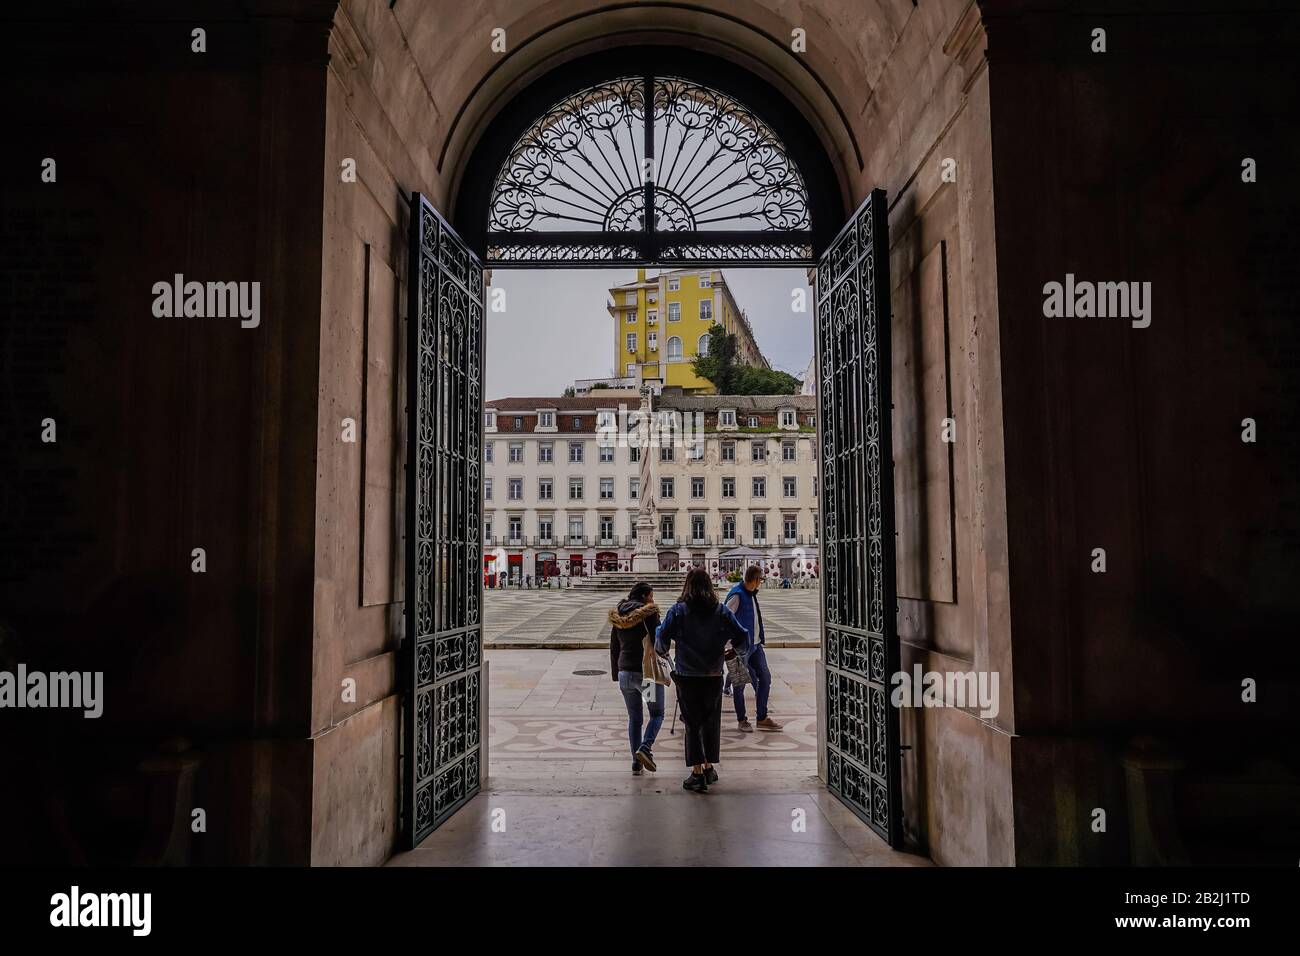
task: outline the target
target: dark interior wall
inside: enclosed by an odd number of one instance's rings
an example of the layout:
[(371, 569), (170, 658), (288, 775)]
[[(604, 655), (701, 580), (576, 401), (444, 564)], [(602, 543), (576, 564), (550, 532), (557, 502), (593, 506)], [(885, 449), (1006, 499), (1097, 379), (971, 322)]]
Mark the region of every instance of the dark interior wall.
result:
[[(1291, 241), (1300, 201), (1292, 176), (1300, 153), (1294, 59), (1298, 20), (1255, 3), (1208, 15), (1182, 4), (1140, 4), (1124, 12), (995, 2), (982, 5), (989, 37), (1015, 690), (1019, 859), (1065, 862), (1127, 859), (1120, 756), (1135, 735), (1156, 735), (1196, 773), (1239, 774), (1269, 758), (1297, 772), (1292, 730), (1300, 682), (1294, 647), (1300, 565), (1300, 479), (1291, 463), (1297, 447), (1297, 275)], [(1151, 325), (1136, 329), (1124, 318), (1046, 318), (1043, 283), (1064, 280), (1068, 272), (1079, 280), (1151, 282)], [(1109, 833), (1092, 833), (1087, 818), (1094, 807), (1111, 808)], [(1242, 161), (1249, 156), (1258, 163), (1258, 182), (1242, 182)], [(1258, 681), (1258, 703), (1242, 702), (1244, 678)], [(1257, 443), (1242, 442), (1243, 418), (1257, 421)], [(1107, 52), (1090, 52), (1096, 27), (1106, 29)], [(1093, 548), (1105, 548), (1106, 573), (1092, 571)]]
[[(308, 735), (319, 312), (325, 50), (331, 4), (296, 3), (255, 21), (230, 4), (195, 5), (182, 20), (168, 4), (54, 4), (41, 5), (40, 19), (5, 24), (20, 39), (3, 68), (11, 94), (5, 102), (3, 416), (8, 453), (0, 500), (0, 667), (104, 672), (104, 713), (98, 721), (49, 712), (23, 714), (23, 750), (6, 749), (6, 758), (43, 768), (25, 791), (5, 794), (34, 844), (6, 849), (51, 860), (51, 828), (63, 831), (53, 852), (74, 859), (129, 859), (165, 820), (152, 808), (136, 763), (183, 736), (201, 758), (195, 803), (207, 811), (210, 829), (192, 840), (191, 859), (210, 862), (306, 859), (311, 778), (297, 766), (291, 740)], [(260, 325), (242, 329), (238, 318), (155, 318), (152, 287), (178, 273), (188, 281), (260, 282)], [(40, 182), (44, 157), (57, 160), (57, 182)], [(41, 442), (41, 421), (57, 422), (57, 444)], [(207, 30), (205, 54), (191, 51), (193, 27)], [(193, 548), (206, 551), (206, 573), (191, 571)]]

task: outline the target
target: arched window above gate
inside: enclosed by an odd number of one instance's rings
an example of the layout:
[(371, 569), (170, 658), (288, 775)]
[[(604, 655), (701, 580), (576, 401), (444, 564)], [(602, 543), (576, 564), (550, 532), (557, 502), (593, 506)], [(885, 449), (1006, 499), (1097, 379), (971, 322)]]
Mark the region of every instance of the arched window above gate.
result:
[(635, 76), (601, 83), (562, 99), (533, 122), (517, 140), (496, 174), (490, 194), (486, 264), (581, 265), (595, 263), (655, 263), (812, 264), (813, 258), (810, 202), (806, 182), (776, 132), (756, 114), (732, 96), (678, 77)]

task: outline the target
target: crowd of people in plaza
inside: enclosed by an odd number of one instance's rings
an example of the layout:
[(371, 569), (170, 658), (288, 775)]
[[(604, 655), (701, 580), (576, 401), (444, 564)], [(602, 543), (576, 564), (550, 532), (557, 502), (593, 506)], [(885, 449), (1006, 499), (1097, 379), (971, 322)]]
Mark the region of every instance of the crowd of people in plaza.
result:
[[(719, 601), (712, 576), (700, 567), (688, 572), (680, 596), (664, 615), (660, 615), (650, 583), (637, 583), (609, 614), (611, 670), (626, 703), (633, 774), (658, 770), (652, 749), (664, 721), (666, 685), (673, 684), (684, 730), (684, 761), (691, 770), (682, 787), (702, 794), (719, 779), (715, 764), (720, 760), (723, 696), (731, 696), (739, 730), (778, 732), (783, 728), (767, 712), (772, 679), (764, 648), (765, 637), (758, 593), (765, 577), (762, 568), (753, 564)], [(755, 723), (749, 722), (744, 687), (752, 683), (755, 693)]]

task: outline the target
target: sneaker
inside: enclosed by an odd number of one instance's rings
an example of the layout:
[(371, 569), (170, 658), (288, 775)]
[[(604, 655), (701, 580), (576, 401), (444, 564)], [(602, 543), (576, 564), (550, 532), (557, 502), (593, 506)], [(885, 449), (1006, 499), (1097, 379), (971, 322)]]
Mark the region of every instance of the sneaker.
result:
[(749, 732), (753, 732), (754, 729), (748, 720), (740, 720), (738, 723), (738, 730), (748, 733)]
[(699, 775), (692, 773), (689, 777), (684, 780), (682, 785), (684, 790), (693, 791), (699, 793), (706, 793), (708, 789), (707, 779), (705, 775)]
[(706, 767), (704, 776), (707, 784), (716, 784), (718, 780), (718, 775), (715, 768), (711, 766), (707, 768)]
[(657, 766), (649, 749), (643, 746), (636, 751), (635, 758), (638, 768), (643, 767), (647, 770), (653, 772), (657, 771)]
[(640, 776), (643, 774), (642, 765), (638, 762), (633, 760), (632, 769), (632, 774), (635, 776)]
[(758, 729), (766, 731), (782, 731), (784, 728), (769, 717), (758, 721), (757, 724)]

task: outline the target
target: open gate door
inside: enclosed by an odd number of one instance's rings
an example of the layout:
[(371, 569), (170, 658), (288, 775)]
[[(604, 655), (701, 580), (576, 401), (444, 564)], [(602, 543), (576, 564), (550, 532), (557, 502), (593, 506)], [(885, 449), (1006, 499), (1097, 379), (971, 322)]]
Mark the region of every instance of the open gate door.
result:
[(901, 846), (899, 712), (889, 701), (889, 679), (900, 667), (895, 611), (895, 556), (891, 428), (889, 259), (886, 193), (878, 188), (866, 199), (820, 259), (816, 274), (816, 307), (820, 458), (821, 566), (823, 605), (822, 656), (826, 673), (827, 787), (893, 847)]
[(483, 275), (481, 263), (436, 211), (419, 193), (411, 196), (408, 259), (406, 512), (405, 519), (405, 625), (400, 657), (400, 678), (403, 686), (402, 841), (407, 848), (416, 846), (480, 789), (482, 637), (481, 490), (483, 327)]

